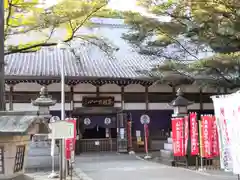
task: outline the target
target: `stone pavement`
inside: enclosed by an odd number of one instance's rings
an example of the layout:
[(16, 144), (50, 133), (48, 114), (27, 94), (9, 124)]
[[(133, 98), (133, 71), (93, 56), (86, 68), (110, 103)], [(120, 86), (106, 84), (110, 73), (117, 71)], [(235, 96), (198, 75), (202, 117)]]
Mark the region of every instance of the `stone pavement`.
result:
[(177, 168), (164, 165), (153, 162), (142, 160), (133, 155), (125, 155), (113, 153), (95, 153), (93, 154), (83, 154), (76, 157), (75, 168), (75, 172), (84, 180), (120, 180), (124, 179), (151, 180), (161, 180), (159, 179), (168, 180), (179, 180), (179, 178), (186, 180), (235, 180), (238, 178), (232, 175), (226, 176), (228, 175), (214, 174), (212, 175), (208, 173), (204, 172), (198, 172), (182, 168)]
[[(48, 178), (48, 177), (51, 172), (37, 172), (35, 173), (31, 173), (25, 174), (29, 177), (31, 178), (27, 179), (25, 180), (52, 180)], [(72, 179), (69, 177), (68, 176), (67, 180), (81, 180), (83, 179), (76, 174), (74, 172), (73, 175)], [(56, 180), (60, 179), (58, 178), (56, 178)], [(21, 180), (23, 180), (22, 178)]]

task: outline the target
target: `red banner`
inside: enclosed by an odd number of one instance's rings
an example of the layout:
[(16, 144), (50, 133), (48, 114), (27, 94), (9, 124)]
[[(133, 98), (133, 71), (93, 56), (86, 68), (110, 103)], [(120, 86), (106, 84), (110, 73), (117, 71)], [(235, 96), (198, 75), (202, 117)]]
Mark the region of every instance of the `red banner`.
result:
[(76, 119), (72, 118), (74, 119), (66, 119), (66, 121), (67, 121), (74, 124), (74, 138), (70, 138), (65, 140), (65, 155), (67, 160), (70, 160), (71, 158), (71, 152), (75, 150), (76, 136)]
[(215, 116), (212, 116), (212, 156), (215, 157), (220, 155), (219, 148), (218, 133), (217, 129), (217, 125)]
[(202, 131), (201, 135), (202, 141), (202, 157), (208, 158), (212, 158), (212, 126), (213, 128), (212, 123), (212, 116), (207, 115), (203, 115), (205, 116), (202, 116), (201, 127), (201, 131)]
[(194, 156), (199, 154), (199, 145), (198, 140), (199, 142), (198, 135), (198, 131), (197, 118), (197, 114), (195, 113), (190, 113), (190, 131), (191, 147), (191, 155), (193, 155)]
[(172, 118), (172, 132), (173, 146), (173, 150), (174, 156), (183, 156), (185, 155), (184, 148), (184, 143), (183, 128), (184, 118)]
[(184, 155), (188, 154), (187, 153), (188, 142), (189, 136), (189, 116), (185, 116), (184, 119), (185, 123), (184, 121)]
[(145, 151), (147, 155), (148, 153), (148, 140), (149, 130), (148, 132), (149, 128), (148, 130), (148, 124), (144, 124), (144, 128), (145, 138), (145, 144), (144, 142), (145, 146)]

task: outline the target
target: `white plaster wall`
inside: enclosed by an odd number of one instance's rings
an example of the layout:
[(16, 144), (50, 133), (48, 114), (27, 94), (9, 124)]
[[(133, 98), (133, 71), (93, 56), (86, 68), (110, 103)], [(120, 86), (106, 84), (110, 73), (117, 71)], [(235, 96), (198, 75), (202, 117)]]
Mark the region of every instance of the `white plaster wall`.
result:
[(160, 84), (155, 84), (157, 85), (153, 85), (148, 88), (148, 91), (151, 92), (172, 92), (172, 87), (168, 86), (170, 85)]
[(74, 92), (96, 92), (96, 87), (90, 84), (79, 84), (73, 87)]
[(106, 84), (104, 85), (99, 87), (99, 91), (102, 92), (121, 92), (121, 87), (115, 84)]
[[(19, 83), (14, 86), (14, 91), (25, 91), (36, 92), (40, 91), (41, 87), (41, 85), (34, 83)], [(75, 93), (76, 92), (96, 92), (96, 87), (90, 84), (79, 84), (73, 87)], [(162, 84), (156, 84), (158, 85), (153, 85), (148, 88), (149, 93), (150, 92), (172, 92), (172, 88), (170, 86)], [(99, 87), (100, 92), (121, 92), (121, 87), (117, 85), (113, 84), (106, 84), (104, 85)], [(126, 86), (124, 90), (126, 92), (145, 92), (145, 88), (141, 85), (137, 84), (133, 84)], [(199, 88), (197, 86), (193, 85), (183, 85), (181, 86), (177, 86), (176, 89), (180, 88), (185, 92), (199, 92)], [(60, 91), (61, 87), (61, 83), (55, 83), (47, 86), (49, 91)], [(217, 92), (217, 89), (208, 88), (204, 88), (202, 92)], [(69, 92), (71, 88), (67, 85), (65, 85), (65, 91)], [(6, 91), (9, 91), (9, 87), (10, 86), (6, 85)]]
[[(170, 110), (174, 109), (172, 107), (167, 104), (169, 103), (149, 103), (149, 110)], [(145, 110), (146, 108), (146, 104), (144, 103), (125, 103), (125, 109), (128, 110)], [(191, 105), (187, 108), (190, 110), (195, 110), (200, 109), (200, 105), (199, 103), (195, 103)], [(203, 109), (206, 110), (212, 110), (213, 108), (213, 107), (212, 103), (203, 103)]]
[(21, 83), (14, 85), (14, 91), (24, 91), (35, 92), (39, 92), (42, 86), (36, 83)]
[[(29, 111), (33, 110), (34, 111), (38, 110), (36, 109), (38, 108), (33, 106), (29, 103), (14, 103), (13, 106), (13, 110), (24, 111), (28, 110)], [(146, 104), (144, 103), (124, 103), (124, 109), (127, 110), (145, 110), (146, 108)], [(169, 103), (149, 103), (149, 110), (170, 110), (173, 108), (167, 104)], [(213, 107), (212, 103), (203, 103), (203, 109), (208, 110), (209, 108), (209, 110), (213, 109)], [(187, 108), (190, 109), (196, 109), (194, 110), (200, 109), (200, 104), (198, 103), (194, 103)], [(61, 105), (62, 104), (58, 103), (54, 106), (50, 107), (50, 110), (56, 110), (56, 111), (61, 109)], [(65, 103), (65, 108), (67, 111), (72, 109), (71, 108), (70, 103)], [(74, 103), (74, 107), (82, 107), (82, 104), (80, 103)], [(121, 103), (115, 103), (114, 107), (121, 107)], [(7, 103), (7, 110), (9, 110), (9, 103)]]
[(200, 92), (200, 90), (198, 86), (194, 85), (179, 85), (181, 86), (177, 86), (176, 89), (177, 91), (180, 87), (183, 92), (189, 92), (187, 93), (191, 92), (196, 93)]
[[(219, 91), (215, 88), (203, 88), (202, 92), (211, 93), (217, 93)], [(223, 91), (222, 90), (222, 92), (223, 92)]]
[[(14, 91), (20, 91), (39, 92), (41, 87), (39, 84), (29, 83), (21, 83), (14, 86)], [(79, 84), (74, 87), (74, 92), (96, 92), (96, 87), (90, 84)], [(37, 110), (37, 107), (32, 106), (29, 101), (29, 103), (13, 103), (13, 110), (25, 111), (26, 110)], [(149, 87), (149, 92), (172, 92), (172, 88), (167, 85), (161, 85), (153, 85)], [(119, 86), (112, 84), (105, 84), (99, 88), (100, 92), (119, 92), (122, 90)], [(145, 103), (124, 103), (124, 109), (135, 110), (143, 110), (147, 107)], [(149, 103), (149, 110), (158, 110), (172, 109), (167, 103)], [(145, 87), (137, 84), (133, 84), (125, 87), (125, 92), (145, 92)], [(199, 92), (199, 88), (190, 84), (189, 86), (180, 86), (184, 92)], [(56, 83), (48, 86), (48, 91), (60, 91), (60, 83)], [(95, 94), (74, 94), (74, 101), (81, 101), (83, 96), (95, 96)], [(116, 101), (121, 101), (121, 94), (103, 94), (100, 96), (114, 96)], [(203, 109), (213, 109), (212, 103), (203, 103)], [(189, 109), (199, 109), (200, 107), (199, 102), (189, 106)], [(56, 105), (50, 108), (52, 110), (60, 110), (61, 106), (59, 102)], [(71, 110), (71, 107), (70, 103), (66, 103), (65, 106), (66, 110)], [(204, 92), (216, 92), (216, 89), (205, 89)], [(73, 107), (82, 107), (82, 103), (75, 103)], [(115, 107), (121, 107), (121, 103), (115, 103)], [(65, 90), (70, 92), (70, 88), (66, 85)], [(7, 109), (9, 109), (9, 105), (7, 102)], [(6, 90), (8, 90), (8, 86), (6, 86)]]
[(145, 92), (145, 87), (141, 85), (137, 84), (130, 84), (132, 85), (127, 85), (124, 89), (125, 92)]
[[(48, 91), (52, 92), (55, 91), (59, 91), (61, 88), (61, 83), (55, 83), (51, 84), (47, 86), (48, 90)], [(65, 88), (65, 92), (69, 92), (70, 91), (70, 87), (67, 85), (65, 85), (64, 90)]]

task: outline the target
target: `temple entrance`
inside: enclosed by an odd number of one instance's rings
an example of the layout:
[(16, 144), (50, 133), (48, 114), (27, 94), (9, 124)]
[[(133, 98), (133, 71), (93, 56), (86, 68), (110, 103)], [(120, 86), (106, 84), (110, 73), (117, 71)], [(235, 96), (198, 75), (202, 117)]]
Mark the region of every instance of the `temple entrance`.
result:
[(117, 136), (117, 129), (115, 128), (105, 128), (97, 125), (93, 128), (89, 129), (85, 129), (85, 131), (83, 135), (82, 139), (100, 139), (109, 137), (114, 138), (118, 137)]
[(92, 139), (105, 138), (106, 132), (106, 128), (96, 125), (96, 126), (90, 129), (86, 129), (83, 135), (83, 138), (81, 139)]
[(117, 152), (118, 150), (118, 137), (119, 137), (117, 129), (118, 129), (119, 114), (121, 114), (121, 112), (112, 111), (114, 110), (113, 107), (111, 111), (107, 111), (102, 108), (101, 114), (99, 111), (96, 111), (98, 108), (95, 109), (91, 108), (91, 113), (84, 108), (84, 112), (80, 113), (75, 112), (74, 117), (78, 118), (77, 119), (77, 132), (78, 138), (76, 144), (76, 154), (88, 152)]
[(76, 150), (76, 154), (88, 152), (127, 152), (127, 146), (126, 125), (127, 119), (124, 115), (120, 108), (111, 107), (90, 107), (92, 108), (85, 107), (81, 107), (83, 108), (78, 108), (73, 111), (73, 117), (77, 118), (77, 133)]
[(80, 152), (109, 152), (107, 151), (112, 152), (117, 150), (117, 145), (116, 136), (117, 138), (116, 115), (114, 114), (103, 114), (105, 115), (99, 114), (90, 114), (92, 115), (87, 115), (79, 117), (80, 125), (79, 123), (79, 128), (82, 134), (82, 137), (79, 143), (80, 143)]

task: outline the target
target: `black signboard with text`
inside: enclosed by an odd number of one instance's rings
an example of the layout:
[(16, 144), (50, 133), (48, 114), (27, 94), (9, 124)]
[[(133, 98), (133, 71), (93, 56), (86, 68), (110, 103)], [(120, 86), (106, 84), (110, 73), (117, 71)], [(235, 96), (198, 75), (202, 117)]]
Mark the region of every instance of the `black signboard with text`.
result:
[(84, 96), (82, 99), (82, 106), (85, 107), (113, 107), (114, 105), (114, 97), (110, 96), (111, 97), (88, 97)]

